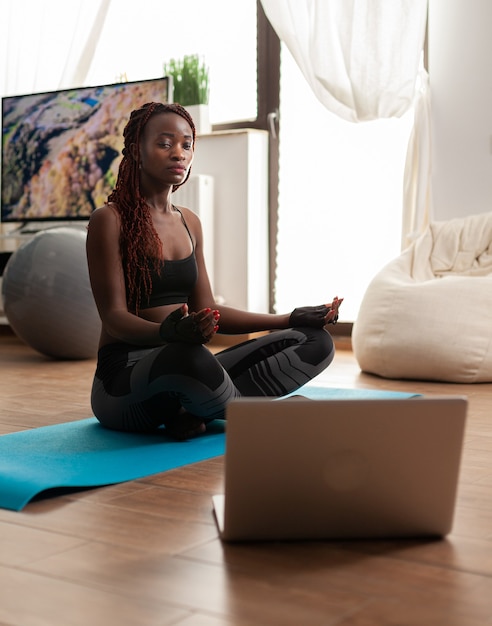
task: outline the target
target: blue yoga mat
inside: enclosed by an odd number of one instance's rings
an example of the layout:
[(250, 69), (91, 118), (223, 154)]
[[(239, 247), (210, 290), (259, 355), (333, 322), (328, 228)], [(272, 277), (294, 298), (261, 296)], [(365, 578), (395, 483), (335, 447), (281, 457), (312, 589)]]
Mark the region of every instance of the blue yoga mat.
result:
[[(36, 496), (54, 489), (71, 489), (95, 487), (129, 481), (222, 455), (225, 448), (225, 423), (218, 420), (210, 424), (205, 434), (185, 442), (178, 442), (165, 436), (165, 430), (150, 435), (123, 433), (102, 428), (96, 418), (92, 418), (42, 427), (0, 436), (0, 508), (19, 511)], [(373, 398), (411, 397), (416, 394), (373, 390), (326, 388), (307, 385), (295, 393), (314, 399)]]

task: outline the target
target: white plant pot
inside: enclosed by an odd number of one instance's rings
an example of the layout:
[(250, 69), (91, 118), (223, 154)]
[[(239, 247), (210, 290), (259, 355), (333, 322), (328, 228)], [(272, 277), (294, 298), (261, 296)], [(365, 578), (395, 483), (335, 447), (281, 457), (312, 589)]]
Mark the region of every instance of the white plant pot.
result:
[(193, 119), (195, 125), (196, 131), (198, 135), (211, 133), (212, 128), (210, 123), (209, 106), (208, 104), (201, 104), (197, 105), (190, 105), (185, 107)]

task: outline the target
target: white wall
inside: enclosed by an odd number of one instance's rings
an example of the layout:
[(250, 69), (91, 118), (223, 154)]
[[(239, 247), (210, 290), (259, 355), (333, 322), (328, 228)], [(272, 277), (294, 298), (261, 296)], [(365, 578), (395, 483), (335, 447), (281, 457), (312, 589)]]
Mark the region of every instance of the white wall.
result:
[(432, 174), (434, 219), (443, 220), (492, 211), (492, 33), (492, 0), (429, 0), (429, 68), (432, 104), (433, 144), (433, 167)]

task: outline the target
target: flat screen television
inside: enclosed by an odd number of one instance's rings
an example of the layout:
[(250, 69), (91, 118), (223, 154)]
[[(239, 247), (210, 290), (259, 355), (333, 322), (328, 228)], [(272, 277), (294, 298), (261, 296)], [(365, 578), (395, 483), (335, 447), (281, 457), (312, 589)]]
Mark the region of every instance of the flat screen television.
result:
[(127, 122), (131, 111), (149, 101), (172, 102), (172, 79), (168, 77), (161, 78), (6, 97), (2, 99), (1, 222), (18, 222), (22, 224), (50, 221), (63, 222), (88, 219), (92, 211), (103, 204), (114, 187), (123, 147), (123, 129)]

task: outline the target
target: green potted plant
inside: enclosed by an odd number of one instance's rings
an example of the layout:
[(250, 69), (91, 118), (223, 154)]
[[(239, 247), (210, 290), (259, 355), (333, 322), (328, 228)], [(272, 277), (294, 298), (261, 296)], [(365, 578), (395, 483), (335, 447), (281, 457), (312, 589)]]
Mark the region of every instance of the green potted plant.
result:
[(178, 103), (187, 108), (194, 120), (198, 133), (205, 133), (210, 132), (211, 128), (209, 118), (208, 104), (209, 96), (209, 69), (202, 58), (197, 54), (187, 55), (180, 59), (173, 58), (163, 65), (164, 75), (172, 77), (173, 84), (174, 102)]

